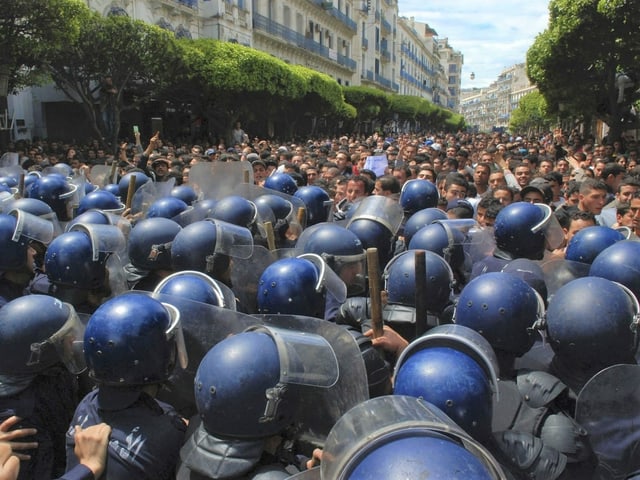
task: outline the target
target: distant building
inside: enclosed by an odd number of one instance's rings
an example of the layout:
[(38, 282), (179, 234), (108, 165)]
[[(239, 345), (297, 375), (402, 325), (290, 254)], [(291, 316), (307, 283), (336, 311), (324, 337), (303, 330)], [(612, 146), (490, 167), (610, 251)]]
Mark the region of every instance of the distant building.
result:
[(460, 106), (459, 110), (469, 127), (477, 131), (487, 132), (497, 129), (508, 129), (509, 123), (512, 111), (518, 107), (520, 99), (527, 94), (537, 90), (535, 86), (531, 84), (526, 74), (526, 65), (522, 63), (505, 69), (490, 86), (483, 88), (463, 89), (461, 93)]
[[(104, 15), (126, 15), (174, 32), (180, 38), (210, 38), (242, 44), (266, 52), (291, 64), (302, 65), (327, 74), (343, 85), (367, 85), (390, 92), (423, 97), (444, 108), (456, 110), (460, 102), (460, 76), (464, 57), (450, 45), (447, 38), (439, 39), (436, 32), (427, 24), (399, 16), (397, 0), (92, 0), (85, 0), (90, 8)], [(82, 114), (80, 106), (71, 104), (59, 91), (50, 86), (29, 89), (9, 98), (9, 109), (15, 125), (20, 125), (12, 133), (12, 138), (53, 137), (63, 139), (72, 132), (77, 139), (91, 133), (81, 130), (87, 126), (70, 125)]]

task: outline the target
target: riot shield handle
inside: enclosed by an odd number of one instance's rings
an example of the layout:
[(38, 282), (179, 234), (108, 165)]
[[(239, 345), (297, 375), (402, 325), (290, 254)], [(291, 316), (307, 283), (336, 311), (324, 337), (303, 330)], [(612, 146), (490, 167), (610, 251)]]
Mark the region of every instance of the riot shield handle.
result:
[(382, 303), (381, 298), (380, 275), (379, 260), (377, 248), (369, 248), (366, 250), (368, 277), (369, 289), (371, 308), (371, 316), (372, 322), (373, 338), (377, 338), (383, 336)]
[(415, 272), (415, 331), (415, 338), (418, 338), (426, 332), (427, 328), (427, 316), (426, 287), (427, 289), (426, 255), (424, 250), (416, 250), (414, 264)]

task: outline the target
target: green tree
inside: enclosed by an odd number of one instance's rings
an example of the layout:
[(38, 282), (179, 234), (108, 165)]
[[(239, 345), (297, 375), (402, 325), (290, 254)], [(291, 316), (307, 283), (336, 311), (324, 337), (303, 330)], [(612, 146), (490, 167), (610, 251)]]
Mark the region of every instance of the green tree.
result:
[[(104, 16), (86, 9), (81, 14), (78, 32), (65, 44), (55, 44), (45, 53), (42, 66), (57, 86), (71, 100), (81, 103), (96, 136), (103, 139), (104, 144), (116, 147), (120, 123), (120, 114), (123, 109), (135, 108), (144, 103), (175, 77), (174, 70), (178, 65), (176, 41), (172, 33), (155, 26), (124, 16)], [(108, 76), (112, 78), (115, 96), (107, 106), (100, 96), (104, 79)], [(110, 109), (109, 125), (104, 122), (105, 107)], [(128, 105), (123, 102), (124, 92), (128, 92)]]
[[(308, 90), (309, 79), (284, 62), (266, 53), (237, 44), (208, 39), (180, 40), (184, 67), (167, 94), (201, 106), (212, 128), (226, 136), (236, 121), (240, 120), (245, 124), (252, 122), (268, 124), (267, 130), (273, 130), (272, 122), (274, 118), (282, 120), (288, 113), (291, 103), (302, 99)], [(329, 90), (318, 89), (330, 96)]]
[[(87, 8), (82, 2), (71, 0), (12, 0), (3, 3), (0, 13), (0, 84), (8, 89), (0, 88), (0, 115), (5, 113), (7, 106), (7, 93), (18, 90), (23, 87), (37, 85), (45, 81), (40, 68), (43, 55), (51, 45), (64, 45), (79, 29), (78, 14)], [(4, 149), (9, 133), (4, 130), (0, 144), (0, 149)]]
[[(637, 2), (630, 0), (551, 0), (549, 5), (550, 19), (548, 28), (538, 36), (527, 53), (527, 71), (529, 77), (546, 99), (550, 113), (566, 115), (585, 120), (595, 117), (605, 121), (610, 127), (610, 139), (619, 137), (629, 117), (628, 113), (631, 107), (639, 98), (636, 91), (640, 85), (640, 38), (638, 34), (640, 27)], [(616, 84), (617, 75), (624, 73), (637, 80), (635, 86), (627, 90), (621, 99)]]
[(378, 120), (383, 112), (388, 111), (390, 106), (390, 96), (381, 90), (369, 87), (355, 86), (343, 87), (345, 101), (356, 108), (357, 113), (356, 122), (356, 128), (361, 130), (363, 123), (372, 122)]
[(522, 132), (530, 135), (544, 130), (548, 130), (554, 120), (547, 114), (547, 104), (544, 96), (537, 91), (534, 91), (522, 97), (517, 108), (511, 112), (510, 123), (509, 127), (512, 132)]

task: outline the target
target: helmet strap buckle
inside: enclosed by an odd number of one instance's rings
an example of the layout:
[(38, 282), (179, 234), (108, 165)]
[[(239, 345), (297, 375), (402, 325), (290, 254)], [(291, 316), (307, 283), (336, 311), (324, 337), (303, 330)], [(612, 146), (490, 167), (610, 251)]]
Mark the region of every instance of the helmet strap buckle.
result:
[(266, 390), (266, 395), (267, 401), (263, 415), (259, 420), (260, 423), (267, 423), (275, 420), (279, 406), (288, 388), (286, 384), (280, 382), (273, 387)]

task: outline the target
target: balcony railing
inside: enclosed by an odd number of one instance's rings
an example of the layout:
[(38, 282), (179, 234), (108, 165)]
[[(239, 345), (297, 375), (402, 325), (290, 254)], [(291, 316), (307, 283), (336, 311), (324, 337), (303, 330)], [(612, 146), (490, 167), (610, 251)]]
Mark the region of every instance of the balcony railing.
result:
[(381, 85), (382, 85), (387, 88), (390, 89), (392, 88), (392, 84), (391, 80), (388, 79), (379, 74), (375, 74), (374, 80)]
[(318, 6), (327, 11), (327, 13), (340, 21), (353, 31), (357, 31), (357, 26), (356, 22), (349, 18), (346, 14), (342, 12), (335, 6), (333, 1), (329, 0), (310, 0), (313, 4)]
[(392, 28), (390, 23), (383, 17), (382, 16), (381, 21), (382, 29), (387, 32), (390, 33), (391, 33)]
[(340, 21), (347, 26), (350, 30), (357, 31), (357, 25), (355, 21), (350, 18), (344, 13), (334, 6), (327, 10), (329, 14)]
[(338, 63), (338, 64), (347, 68), (353, 71), (356, 69), (356, 61), (344, 55), (334, 53), (327, 47), (310, 38), (308, 38), (289, 28), (270, 19), (254, 12), (253, 17), (253, 28), (267, 33), (322, 57)]

